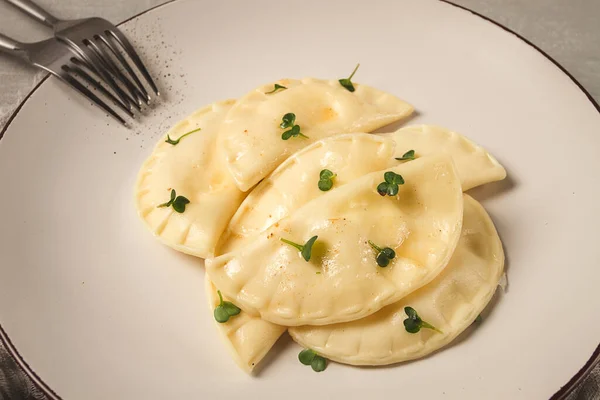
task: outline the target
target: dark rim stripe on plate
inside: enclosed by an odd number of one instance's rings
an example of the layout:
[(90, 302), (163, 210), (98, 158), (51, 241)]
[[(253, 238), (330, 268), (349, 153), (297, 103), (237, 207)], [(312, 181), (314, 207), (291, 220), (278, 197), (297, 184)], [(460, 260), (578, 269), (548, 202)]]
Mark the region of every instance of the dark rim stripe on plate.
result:
[[(493, 24), (516, 37), (526, 43), (544, 56), (569, 77), (574, 84), (581, 90), (600, 114), (600, 106), (591, 95), (573, 75), (547, 53), (536, 45), (524, 37), (503, 25), (479, 13), (457, 4), (452, 3), (448, 0), (438, 0), (441, 2), (466, 11)], [(9, 353), (40, 390), (51, 400), (61, 400), (61, 397), (54, 392), (35, 372), (25, 361), (12, 343), (9, 337), (0, 322), (0, 339)], [(577, 385), (583, 381), (586, 377), (600, 361), (600, 343), (589, 360), (573, 377), (552, 396), (550, 400), (563, 400), (570, 394)], [(1, 139), (25, 104), (43, 83), (47, 80), (48, 76), (46, 76), (37, 84), (19, 105), (11, 115), (6, 124), (0, 132), (0, 139)], [(137, 14), (117, 25), (119, 26), (152, 11), (178, 1), (179, 0), (169, 0), (164, 3)]]
[[(466, 11), (491, 23), (520, 39), (543, 55), (571, 79), (574, 84), (581, 90), (600, 114), (600, 105), (575, 77), (552, 57), (539, 47), (524, 37), (501, 24), (479, 13), (457, 4), (453, 3), (448, 0), (439, 0), (441, 2)], [(565, 384), (549, 399), (552, 400), (564, 400), (572, 393), (579, 383), (583, 381), (600, 361), (600, 342), (591, 357), (581, 369)]]

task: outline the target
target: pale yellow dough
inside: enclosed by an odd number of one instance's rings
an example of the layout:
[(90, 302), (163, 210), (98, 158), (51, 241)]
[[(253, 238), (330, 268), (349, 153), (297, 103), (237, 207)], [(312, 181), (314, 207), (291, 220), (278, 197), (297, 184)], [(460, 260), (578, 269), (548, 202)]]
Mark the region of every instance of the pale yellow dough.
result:
[[(323, 325), (354, 320), (370, 315), (385, 306), (393, 303), (431, 281), (448, 262), (457, 244), (462, 224), (463, 200), (459, 179), (451, 157), (432, 155), (389, 169), (403, 176), (406, 182), (395, 197), (381, 196), (376, 191), (377, 185), (383, 181), (384, 171), (371, 173), (333, 190), (301, 207), (289, 217), (280, 221), (247, 246), (207, 261), (206, 270), (214, 284), (239, 307), (268, 321), (284, 326)], [(387, 268), (377, 267), (375, 255), (367, 240), (396, 249), (397, 256)], [(319, 236), (310, 262), (306, 262), (295, 248), (281, 242), (279, 238), (285, 238), (302, 244), (315, 234)]]
[(506, 171), (494, 157), (483, 148), (464, 136), (460, 134), (441, 127), (428, 125), (406, 127), (392, 133), (381, 134), (380, 136), (396, 141), (395, 159), (401, 157), (409, 150), (415, 150), (417, 158), (434, 154), (446, 154), (452, 156), (455, 163), (461, 180), (463, 191), (488, 183), (504, 179), (506, 175)]
[(319, 174), (324, 169), (328, 169), (337, 175), (334, 179), (334, 188), (342, 186), (368, 173), (381, 170), (387, 167), (393, 159), (394, 143), (392, 139), (361, 133), (334, 136), (318, 141), (294, 154), (280, 165), (275, 171), (252, 190), (236, 212), (223, 235), (217, 254), (223, 254), (248, 244), (254, 240), (258, 234), (310, 201), (327, 193), (318, 188)]
[[(274, 83), (261, 86), (238, 100), (227, 116), (219, 134), (219, 145), (225, 151), (228, 169), (241, 191), (247, 191), (268, 175), (290, 155), (312, 143), (329, 136), (353, 132), (369, 132), (409, 116), (414, 110), (412, 106), (392, 95), (364, 85), (355, 84), (356, 91), (352, 93), (340, 85), (336, 79), (330, 81), (308, 78), (300, 80), (287, 79), (275, 82), (288, 88), (272, 94), (265, 94), (273, 89)], [(288, 140), (282, 140), (281, 136), (286, 129), (279, 128), (285, 113), (294, 113), (302, 132), (307, 138), (293, 137)]]
[(395, 160), (409, 150), (416, 150), (417, 157), (439, 154), (446, 154), (452, 156), (458, 171), (463, 191), (491, 182), (506, 178), (506, 172), (493, 156), (484, 149), (460, 134), (436, 126), (422, 125), (404, 128), (392, 133), (373, 135), (358, 133), (334, 136), (319, 141), (299, 151), (287, 159), (270, 175), (261, 182), (246, 198), (231, 220), (221, 240), (217, 255), (223, 254), (243, 246), (256, 238), (258, 234), (306, 203), (324, 194), (317, 187), (320, 170), (327, 168), (336, 174), (334, 187), (339, 187), (365, 174), (397, 165), (402, 162)]
[[(186, 133), (198, 128), (202, 130), (185, 137), (175, 146), (165, 142), (166, 137), (161, 139), (151, 155), (141, 168), (135, 190), (135, 204), (139, 214), (151, 231), (165, 244), (178, 251), (203, 258), (213, 256), (217, 242), (230, 219), (246, 195), (237, 188), (226, 167), (223, 154), (216, 148), (216, 138), (220, 125), (235, 101), (229, 100), (211, 105), (196, 112), (173, 127), (167, 134), (174, 140)], [(159, 205), (169, 201), (171, 189), (175, 189), (178, 195), (184, 196), (190, 200), (184, 213), (177, 213), (171, 208), (158, 208)]]
[[(257, 317), (254, 317), (242, 311), (238, 316), (231, 317), (229, 321), (225, 323), (214, 322), (222, 338), (238, 366), (247, 373), (251, 373), (276, 342), (281, 335), (285, 332), (286, 328), (264, 321)], [(214, 310), (220, 302), (215, 286), (212, 283), (207, 275), (205, 279), (205, 285), (210, 309)], [(225, 302), (230, 300), (224, 296)]]
[[(288, 329), (292, 338), (301, 345), (337, 362), (355, 365), (384, 365), (423, 357), (449, 343), (469, 326), (483, 310), (493, 296), (503, 273), (504, 259), (502, 244), (490, 217), (479, 203), (465, 194), (464, 207), (464, 219), (461, 238), (449, 264), (438, 277), (429, 284), (399, 301), (366, 318), (348, 323), (317, 327), (306, 326)], [(426, 328), (415, 334), (408, 333), (404, 328), (403, 322), (406, 317), (404, 309), (407, 305), (414, 308), (421, 318), (441, 330), (443, 335)]]

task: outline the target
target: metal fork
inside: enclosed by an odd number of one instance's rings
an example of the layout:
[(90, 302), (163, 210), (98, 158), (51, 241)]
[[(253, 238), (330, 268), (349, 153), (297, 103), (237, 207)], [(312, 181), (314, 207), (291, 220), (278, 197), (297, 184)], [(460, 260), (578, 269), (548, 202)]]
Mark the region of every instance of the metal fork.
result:
[[(141, 101), (149, 104), (151, 98), (138, 76), (123, 55), (121, 50), (132, 60), (135, 66), (156, 95), (160, 95), (158, 88), (131, 43), (119, 29), (107, 20), (100, 18), (92, 18), (64, 21), (57, 18), (30, 0), (5, 0), (39, 21), (54, 29), (55, 37), (71, 46), (86, 61), (97, 68), (97, 73), (103, 77), (120, 97), (124, 97), (119, 88), (112, 85), (110, 81), (112, 75), (126, 87), (129, 92), (137, 101), (134, 105), (138, 109)], [(120, 65), (134, 81), (132, 82), (121, 70)]]
[(84, 84), (79, 80), (81, 79), (93, 89), (115, 104), (130, 117), (134, 117), (132, 110), (118, 98), (106, 89), (94, 76), (93, 70), (89, 64), (79, 58), (77, 54), (70, 47), (54, 38), (34, 43), (21, 43), (0, 33), (0, 51), (15, 56), (50, 73), (76, 90), (112, 116), (125, 126), (126, 121)]

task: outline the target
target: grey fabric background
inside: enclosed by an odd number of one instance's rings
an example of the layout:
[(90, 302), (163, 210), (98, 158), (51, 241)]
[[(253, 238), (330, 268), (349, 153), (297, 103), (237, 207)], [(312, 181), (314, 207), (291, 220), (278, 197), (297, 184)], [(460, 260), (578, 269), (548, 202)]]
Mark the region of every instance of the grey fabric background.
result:
[[(522, 35), (537, 45), (561, 64), (600, 102), (600, 0), (452, 0), (453, 2), (478, 12), (504, 25)], [(117, 23), (165, 1), (163, 0), (38, 0), (39, 4), (63, 18), (75, 18), (93, 15), (103, 17)], [(0, 128), (6, 122), (13, 111), (32, 88), (45, 75), (0, 54)], [(43, 395), (21, 371), (0, 343), (0, 400), (45, 399)], [(4, 1), (0, 0), (0, 31), (21, 41), (34, 41), (46, 38), (50, 35), (48, 30), (20, 14)], [(568, 400), (581, 400), (600, 399), (600, 366), (597, 366), (591, 376), (570, 396)], [(557, 386), (564, 383), (557, 381)]]

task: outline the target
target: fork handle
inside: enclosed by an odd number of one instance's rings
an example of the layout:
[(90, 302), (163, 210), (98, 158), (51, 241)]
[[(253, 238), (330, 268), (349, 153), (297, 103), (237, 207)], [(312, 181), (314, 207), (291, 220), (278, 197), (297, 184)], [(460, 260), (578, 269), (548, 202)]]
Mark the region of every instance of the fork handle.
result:
[(25, 51), (25, 45), (11, 38), (0, 33), (0, 51), (18, 55)]
[(6, 1), (32, 17), (50, 27), (53, 27), (58, 24), (60, 20), (30, 0), (4, 0)]

